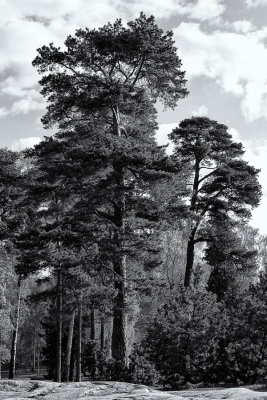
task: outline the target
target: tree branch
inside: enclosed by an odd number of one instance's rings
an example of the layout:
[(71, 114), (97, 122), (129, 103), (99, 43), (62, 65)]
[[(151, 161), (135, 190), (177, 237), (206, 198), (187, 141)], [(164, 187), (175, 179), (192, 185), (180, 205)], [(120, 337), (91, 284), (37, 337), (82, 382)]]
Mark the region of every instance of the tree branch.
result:
[[(213, 170), (213, 171), (201, 178), (198, 183), (199, 184), (209, 177), (214, 174), (215, 170)], [(201, 189), (200, 187), (199, 192)]]
[(135, 85), (140, 75), (145, 59), (145, 55), (143, 54), (140, 65), (137, 72), (133, 82), (132, 85), (133, 86)]

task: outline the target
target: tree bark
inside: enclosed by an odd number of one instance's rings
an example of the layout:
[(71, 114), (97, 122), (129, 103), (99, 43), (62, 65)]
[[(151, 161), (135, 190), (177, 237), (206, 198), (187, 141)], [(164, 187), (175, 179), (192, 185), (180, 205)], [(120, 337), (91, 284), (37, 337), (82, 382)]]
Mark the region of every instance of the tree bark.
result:
[(91, 321), (90, 328), (90, 338), (93, 342), (95, 339), (95, 311), (92, 307), (90, 315), (90, 323)]
[(96, 373), (96, 350), (95, 346), (96, 346), (95, 340), (96, 336), (95, 329), (95, 311), (92, 307), (91, 311), (90, 316), (91, 325), (90, 323), (90, 338), (92, 346), (92, 365), (91, 374), (92, 378), (94, 378)]
[(62, 294), (62, 270), (60, 269), (58, 270), (57, 283), (58, 292), (57, 299), (57, 337), (56, 358), (56, 380), (57, 382), (61, 382), (62, 369), (62, 301), (63, 303)]
[(37, 347), (37, 376), (39, 376), (40, 372), (40, 342), (38, 342)]
[[(188, 241), (187, 246), (186, 266), (185, 271), (184, 285), (187, 289), (190, 286), (194, 262), (194, 252), (195, 242), (194, 240), (198, 225), (197, 225), (192, 228)], [(193, 184), (193, 190), (191, 200), (190, 210), (194, 212), (196, 208), (196, 206), (198, 199), (199, 180), (200, 176), (200, 159), (196, 158), (194, 170), (195, 170), (195, 172)]]
[(115, 360), (120, 362), (123, 366), (127, 366), (127, 338), (126, 334), (127, 330), (127, 318), (126, 309), (127, 305), (126, 292), (125, 282), (126, 276), (126, 256), (123, 256), (121, 260), (114, 264), (114, 272), (116, 273), (115, 282), (115, 289), (117, 290), (117, 294), (115, 300), (113, 318), (112, 345), (112, 356)]
[(187, 246), (187, 250), (186, 265), (184, 282), (184, 286), (187, 288), (189, 287), (191, 283), (191, 279), (193, 270), (194, 260), (194, 245), (195, 247), (194, 238), (194, 233), (192, 232), (189, 238)]
[(32, 350), (32, 372), (35, 372), (36, 368), (36, 322), (34, 325), (34, 334)]
[(2, 377), (1, 375), (2, 373), (2, 353), (1, 349), (2, 343), (2, 334), (0, 329), (0, 381)]
[(105, 344), (105, 323), (103, 318), (101, 318), (101, 322), (100, 339), (100, 349), (102, 353), (104, 352)]
[(82, 332), (82, 299), (80, 296), (80, 299), (78, 309), (78, 328), (77, 347), (77, 363), (76, 376), (76, 380), (77, 382), (81, 382), (81, 350)]
[(73, 342), (71, 351), (70, 366), (69, 381), (72, 382), (74, 381), (75, 373), (76, 353), (77, 355), (76, 347), (77, 349), (77, 335), (74, 335), (73, 340)]
[(17, 340), (18, 336), (19, 320), (20, 315), (21, 295), (21, 277), (19, 277), (18, 282), (17, 301), (15, 315), (15, 324), (12, 336), (11, 359), (10, 357), (9, 379), (13, 379), (15, 376), (16, 355), (17, 351)]
[(66, 370), (65, 374), (65, 378), (66, 382), (69, 382), (70, 376), (70, 371), (71, 353), (73, 337), (73, 335), (75, 316), (75, 310), (74, 310), (71, 315), (70, 318), (68, 335), (68, 339), (66, 353), (66, 365), (65, 370)]

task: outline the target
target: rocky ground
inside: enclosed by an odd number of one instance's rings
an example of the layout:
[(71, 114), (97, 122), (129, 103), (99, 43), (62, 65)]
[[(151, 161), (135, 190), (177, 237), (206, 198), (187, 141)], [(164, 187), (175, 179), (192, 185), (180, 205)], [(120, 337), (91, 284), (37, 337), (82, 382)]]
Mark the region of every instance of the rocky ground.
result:
[(15, 381), (2, 380), (0, 383), (0, 400), (23, 400), (27, 399), (58, 400), (123, 400), (191, 400), (203, 400), (207, 399), (214, 400), (228, 399), (235, 400), (267, 400), (267, 392), (257, 392), (243, 388), (202, 390), (202, 389), (190, 391), (168, 392), (158, 391), (145, 386), (118, 382), (89, 382), (62, 384), (53, 382), (17, 380)]

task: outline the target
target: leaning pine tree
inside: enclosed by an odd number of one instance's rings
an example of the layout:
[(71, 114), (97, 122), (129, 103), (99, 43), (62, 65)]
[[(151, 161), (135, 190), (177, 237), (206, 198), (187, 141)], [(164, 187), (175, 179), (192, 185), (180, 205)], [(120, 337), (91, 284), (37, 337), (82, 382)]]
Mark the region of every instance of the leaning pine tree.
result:
[(196, 244), (202, 242), (211, 242), (214, 238), (214, 225), (219, 219), (221, 224), (232, 225), (239, 221), (245, 221), (250, 217), (252, 208), (258, 205), (261, 195), (261, 189), (257, 179), (259, 171), (242, 159), (244, 152), (242, 144), (234, 142), (225, 125), (219, 123), (206, 117), (194, 117), (183, 120), (178, 127), (174, 129), (170, 135), (170, 139), (174, 142), (174, 158), (180, 163), (187, 164), (191, 172), (188, 183), (190, 187), (189, 208), (191, 215), (191, 223), (187, 246), (187, 257), (184, 283), (185, 287), (190, 286), (194, 263), (194, 249)]
[[(42, 86), (42, 93), (48, 100), (47, 112), (42, 120), (45, 127), (56, 126), (59, 130), (55, 140), (66, 142), (69, 149), (67, 156), (71, 167), (73, 159), (80, 159), (82, 170), (75, 172), (83, 175), (80, 195), (81, 201), (90, 205), (89, 210), (101, 223), (106, 222), (109, 233), (109, 243), (112, 244), (111, 258), (114, 275), (114, 283), (117, 294), (114, 307), (112, 346), (112, 357), (123, 365), (127, 363), (126, 317), (127, 297), (126, 292), (127, 256), (127, 244), (131, 235), (138, 231), (138, 223), (132, 222), (143, 202), (148, 204), (150, 184), (164, 168), (164, 151), (158, 148), (154, 137), (157, 126), (156, 121), (155, 101), (161, 100), (165, 106), (174, 107), (178, 100), (186, 96), (184, 74), (181, 70), (181, 62), (176, 52), (171, 32), (164, 33), (156, 24), (153, 17), (146, 18), (142, 13), (139, 18), (128, 23), (126, 28), (119, 19), (113, 24), (108, 24), (96, 30), (78, 30), (74, 36), (69, 36), (65, 42), (65, 49), (56, 48), (53, 44), (40, 48), (33, 64), (43, 76), (40, 82)], [(146, 207), (144, 212), (139, 214), (139, 222), (156, 219), (154, 213)], [(145, 232), (144, 224), (139, 232)]]

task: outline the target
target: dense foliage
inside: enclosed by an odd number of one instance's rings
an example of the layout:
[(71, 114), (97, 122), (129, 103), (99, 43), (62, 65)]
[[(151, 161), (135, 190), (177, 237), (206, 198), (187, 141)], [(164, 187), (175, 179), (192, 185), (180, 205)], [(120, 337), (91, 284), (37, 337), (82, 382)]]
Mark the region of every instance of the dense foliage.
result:
[(253, 207), (258, 205), (261, 194), (257, 170), (242, 159), (244, 152), (241, 144), (234, 142), (226, 126), (206, 117), (195, 117), (184, 120), (169, 136), (174, 145), (174, 153), (169, 157), (163, 147), (157, 145), (157, 100), (172, 108), (188, 94), (180, 60), (170, 32), (165, 33), (156, 25), (154, 17), (147, 18), (142, 12), (140, 17), (124, 26), (121, 19), (97, 29), (81, 29), (67, 38), (63, 50), (51, 44), (40, 48), (33, 64), (41, 75), (41, 92), (47, 100), (47, 111), (42, 120), (45, 127), (55, 127), (57, 132), (21, 155), (5, 150), (0, 150), (0, 201), (1, 279), (0, 365), (10, 357), (10, 378), (14, 378), (17, 361), (31, 367), (32, 372), (59, 381), (81, 380), (83, 374), (90, 379), (125, 380), (176, 388), (192, 384), (245, 383), (258, 381), (266, 377), (266, 275), (260, 276), (267, 239), (252, 231), (247, 224)]
[[(266, 376), (266, 332), (266, 276), (262, 275), (257, 284), (250, 286), (245, 292), (239, 293), (229, 291), (224, 301), (220, 301), (210, 292), (203, 288), (195, 288), (189, 292), (182, 287), (176, 288), (176, 293), (172, 295), (167, 303), (159, 309), (153, 321), (149, 324), (146, 338), (142, 342), (141, 351), (137, 352), (138, 356), (134, 377), (138, 377), (143, 369), (150, 363), (150, 373), (154, 367), (156, 373), (153, 377), (155, 383), (160, 383), (169, 388), (186, 387), (191, 384), (214, 385), (223, 383), (234, 384), (254, 383), (263, 380)], [(139, 381), (145, 380), (140, 376)], [(149, 377), (148, 371), (145, 379)]]

